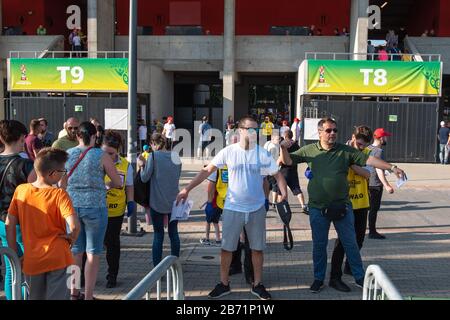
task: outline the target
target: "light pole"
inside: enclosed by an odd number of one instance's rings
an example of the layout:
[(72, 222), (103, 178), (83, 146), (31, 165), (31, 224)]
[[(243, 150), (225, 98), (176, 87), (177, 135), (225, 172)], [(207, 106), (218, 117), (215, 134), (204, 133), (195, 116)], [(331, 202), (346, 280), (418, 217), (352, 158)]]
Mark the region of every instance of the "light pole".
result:
[[(137, 143), (136, 139), (137, 129), (137, 0), (130, 0), (130, 10), (129, 43), (129, 72), (128, 76), (129, 80), (128, 103), (128, 151), (127, 149), (128, 159), (134, 168), (136, 168), (137, 158)], [(133, 235), (137, 234), (137, 223), (136, 210), (128, 219), (128, 234)]]

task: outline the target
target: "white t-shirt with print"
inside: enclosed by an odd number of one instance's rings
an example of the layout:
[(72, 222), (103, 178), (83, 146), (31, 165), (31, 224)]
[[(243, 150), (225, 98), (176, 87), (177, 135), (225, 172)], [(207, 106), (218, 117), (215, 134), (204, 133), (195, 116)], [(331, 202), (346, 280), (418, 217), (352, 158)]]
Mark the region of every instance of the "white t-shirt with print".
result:
[(265, 196), (263, 188), (263, 180), (265, 176), (277, 174), (278, 170), (278, 166), (270, 154), (265, 150), (258, 146), (251, 150), (245, 150), (238, 144), (234, 144), (221, 150), (217, 156), (211, 162), (215, 167), (220, 168), (227, 166), (229, 179), (228, 184), (228, 190), (224, 209), (239, 212), (248, 213), (257, 211), (265, 204)]

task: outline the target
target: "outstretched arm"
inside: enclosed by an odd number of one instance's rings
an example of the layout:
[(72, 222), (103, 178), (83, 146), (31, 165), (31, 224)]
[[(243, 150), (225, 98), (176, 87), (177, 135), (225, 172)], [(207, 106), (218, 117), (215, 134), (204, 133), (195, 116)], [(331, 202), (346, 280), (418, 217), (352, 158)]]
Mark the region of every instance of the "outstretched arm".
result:
[(197, 175), (178, 195), (176, 201), (177, 199), (177, 206), (181, 201), (185, 202), (188, 197), (190, 191), (192, 190), (199, 185), (218, 169), (218, 168), (213, 165), (214, 164), (209, 164), (209, 165), (202, 169)]

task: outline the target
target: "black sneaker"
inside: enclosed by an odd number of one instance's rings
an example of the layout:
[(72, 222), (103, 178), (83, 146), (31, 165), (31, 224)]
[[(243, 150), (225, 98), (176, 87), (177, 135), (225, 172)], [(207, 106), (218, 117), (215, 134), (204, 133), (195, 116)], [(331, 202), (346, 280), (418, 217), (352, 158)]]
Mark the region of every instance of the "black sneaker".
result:
[(338, 291), (345, 292), (349, 292), (351, 291), (350, 287), (349, 287), (340, 279), (330, 279), (329, 284), (329, 286), (333, 288)]
[(117, 282), (116, 277), (109, 275), (108, 274), (106, 278), (107, 280), (106, 288), (115, 288), (117, 286)]
[(355, 281), (355, 285), (360, 288), (363, 289), (364, 285), (364, 278), (360, 279)]
[(387, 238), (383, 235), (377, 232), (371, 232), (373, 233), (369, 233), (369, 239), (377, 239), (382, 240)]
[(251, 293), (259, 298), (259, 299), (264, 300), (271, 300), (272, 298), (270, 294), (266, 289), (262, 283), (257, 284), (259, 285), (253, 286), (252, 285)]
[(311, 284), (310, 291), (313, 293), (319, 293), (324, 287), (324, 283), (323, 281), (315, 280), (312, 285)]
[(225, 286), (221, 281), (219, 284), (217, 284), (215, 288), (209, 293), (208, 297), (211, 299), (217, 299), (227, 295), (231, 293), (230, 285)]

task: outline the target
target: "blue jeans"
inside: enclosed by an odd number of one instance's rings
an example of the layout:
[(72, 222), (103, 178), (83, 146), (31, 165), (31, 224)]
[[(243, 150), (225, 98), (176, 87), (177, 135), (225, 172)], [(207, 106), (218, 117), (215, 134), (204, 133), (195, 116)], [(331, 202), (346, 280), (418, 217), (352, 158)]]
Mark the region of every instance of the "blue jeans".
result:
[[(310, 208), (310, 223), (312, 231), (313, 243), (313, 252), (314, 274), (315, 280), (324, 281), (326, 273), (327, 263), (327, 250), (329, 230), (331, 222), (323, 216), (320, 209), (314, 208)], [(352, 272), (355, 280), (363, 279), (365, 275), (364, 272), (362, 261), (356, 238), (354, 223), (354, 215), (351, 206), (347, 206), (347, 213), (343, 219), (333, 222), (339, 238), (343, 246)]]
[[(8, 300), (12, 300), (12, 280), (11, 267), (8, 257), (7, 259), (5, 255), (5, 269), (4, 288), (7, 301)], [(17, 225), (16, 230), (16, 236), (17, 246), (19, 257), (23, 256), (24, 249), (21, 231), (19, 225)], [(8, 243), (7, 243), (5, 223), (0, 220), (0, 235), (2, 244), (4, 247), (8, 247)]]
[(448, 144), (440, 144), (440, 151), (439, 156), (441, 164), (446, 163), (444, 164), (448, 164), (449, 151), (450, 151), (448, 146), (446, 145)]
[(164, 237), (164, 216), (167, 215), (169, 221), (168, 230), (169, 236), (171, 243), (171, 255), (179, 257), (180, 253), (180, 241), (178, 231), (178, 220), (170, 221), (171, 214), (163, 214), (159, 213), (152, 209), (151, 210), (151, 216), (153, 225), (154, 233), (152, 252), (153, 266), (155, 267), (162, 261), (162, 257)]
[(108, 223), (108, 213), (107, 208), (82, 208), (74, 207), (75, 210), (79, 219), (81, 229), (76, 243), (73, 245), (72, 250), (73, 255), (81, 254), (85, 252), (94, 255), (99, 255), (103, 253), (104, 249), (104, 243), (105, 235)]

